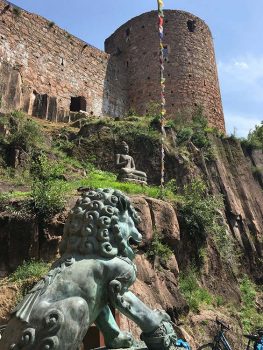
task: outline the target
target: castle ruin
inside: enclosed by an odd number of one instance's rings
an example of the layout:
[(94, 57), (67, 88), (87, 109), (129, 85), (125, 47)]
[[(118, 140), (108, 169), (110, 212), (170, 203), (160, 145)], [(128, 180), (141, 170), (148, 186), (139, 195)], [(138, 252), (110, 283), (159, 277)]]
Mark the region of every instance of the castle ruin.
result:
[[(0, 0), (0, 112), (6, 112), (16, 109), (21, 109), (30, 115), (49, 120), (68, 122), (74, 113), (81, 111), (100, 116), (122, 117), (132, 110), (141, 115), (146, 114), (151, 103), (160, 101), (159, 50), (159, 39), (156, 10), (146, 13), (132, 19), (120, 27), (105, 42), (105, 52), (98, 49), (82, 41), (41, 16), (27, 12), (3, 0)], [(191, 113), (197, 106), (201, 106), (211, 125), (224, 132), (225, 126), (213, 44), (211, 33), (205, 22), (190, 13), (174, 10), (165, 10), (164, 40), (167, 116), (174, 119), (180, 113)]]

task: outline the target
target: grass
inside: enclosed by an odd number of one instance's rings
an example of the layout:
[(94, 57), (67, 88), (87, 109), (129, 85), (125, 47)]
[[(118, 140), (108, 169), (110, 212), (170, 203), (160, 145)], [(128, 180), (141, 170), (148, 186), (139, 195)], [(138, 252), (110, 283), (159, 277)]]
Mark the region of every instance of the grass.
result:
[(190, 268), (185, 273), (181, 273), (179, 277), (179, 288), (181, 292), (185, 298), (188, 304), (190, 309), (194, 312), (200, 311), (201, 307), (205, 306), (214, 305), (218, 305), (218, 303), (223, 302), (218, 297), (214, 297), (208, 290), (199, 286), (197, 278), (197, 274), (194, 268)]
[(87, 177), (82, 179), (71, 182), (69, 185), (71, 189), (76, 189), (80, 187), (101, 188), (115, 188), (120, 190), (127, 194), (140, 194), (148, 196), (154, 198), (164, 198), (171, 201), (177, 199), (176, 195), (168, 189), (166, 189), (162, 192), (159, 186), (149, 186), (141, 185), (130, 182), (124, 183), (126, 182), (121, 182), (117, 181), (117, 177), (115, 174), (95, 169), (93, 170), (89, 172)]
[(16, 303), (20, 302), (25, 295), (31, 290), (35, 283), (39, 281), (41, 278), (47, 274), (50, 268), (51, 264), (40, 261), (35, 260), (31, 260), (26, 262), (24, 261), (22, 265), (18, 266), (16, 270), (7, 278), (0, 281), (0, 286), (11, 284), (15, 284), (19, 289), (19, 291), (11, 307), (12, 310)]
[(87, 125), (100, 125), (110, 127), (114, 135), (116, 135), (122, 138), (130, 135), (134, 135), (136, 136), (141, 135), (145, 135), (150, 137), (151, 139), (160, 141), (161, 136), (159, 132), (152, 127), (152, 122), (154, 119), (154, 117), (146, 116), (129, 116), (118, 121), (111, 118), (103, 118), (94, 117), (89, 119)]
[(258, 291), (256, 285), (250, 280), (248, 276), (246, 276), (240, 281), (241, 301), (242, 301), (240, 315), (241, 320), (243, 329), (243, 331), (248, 333), (253, 331), (256, 328), (263, 328), (263, 315), (257, 310), (256, 303), (256, 298)]
[(23, 264), (19, 266), (18, 267), (9, 277), (9, 281), (12, 282), (16, 282), (20, 283), (26, 280), (33, 280), (31, 279), (37, 280), (41, 278), (43, 276), (49, 271), (50, 265), (42, 261), (31, 260), (27, 262), (23, 262)]

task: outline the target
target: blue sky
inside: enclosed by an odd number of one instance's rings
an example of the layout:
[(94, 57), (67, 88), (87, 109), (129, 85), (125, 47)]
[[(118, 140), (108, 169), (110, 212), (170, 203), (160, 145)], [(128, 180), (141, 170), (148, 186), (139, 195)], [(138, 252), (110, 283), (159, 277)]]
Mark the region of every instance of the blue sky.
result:
[[(263, 120), (263, 30), (262, 26), (263, 0), (164, 0), (166, 9), (179, 9), (191, 12), (206, 21), (212, 31), (214, 40), (219, 73), (220, 84), (227, 129), (229, 134), (235, 132), (239, 136), (244, 136), (252, 129)], [(97, 47), (103, 49), (104, 39), (110, 35), (122, 24), (131, 18), (144, 12), (156, 9), (157, 0), (43, 0), (12, 0), (13, 3), (27, 10), (37, 13), (53, 21), (58, 25), (76, 36)]]

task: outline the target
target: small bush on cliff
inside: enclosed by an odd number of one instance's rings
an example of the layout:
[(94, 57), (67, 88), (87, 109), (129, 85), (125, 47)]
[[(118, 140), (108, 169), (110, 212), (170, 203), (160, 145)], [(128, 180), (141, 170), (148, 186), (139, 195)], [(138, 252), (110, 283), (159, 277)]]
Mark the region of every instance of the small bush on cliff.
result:
[(44, 220), (49, 219), (53, 215), (63, 210), (66, 200), (66, 194), (69, 189), (68, 185), (62, 178), (64, 167), (54, 161), (49, 160), (46, 155), (40, 155), (34, 162), (32, 168), (32, 172), (34, 179), (32, 190), (33, 210)]
[(38, 124), (31, 119), (27, 118), (23, 113), (19, 111), (15, 111), (9, 116), (9, 120), (10, 134), (7, 138), (8, 145), (17, 148), (22, 148), (25, 152), (29, 152), (33, 148), (37, 146), (42, 140), (42, 134)]
[(242, 139), (241, 142), (243, 145), (244, 146), (249, 149), (262, 149), (263, 151), (263, 120), (260, 125), (256, 125), (254, 130), (250, 131), (246, 139)]
[(205, 289), (200, 287), (198, 283), (197, 276), (195, 269), (192, 268), (182, 274), (180, 274), (179, 281), (179, 287), (181, 292), (185, 298), (188, 304), (190, 309), (195, 312), (199, 311), (201, 306), (204, 305), (211, 305), (213, 302), (213, 296)]
[(182, 202), (179, 209), (179, 213), (182, 224), (189, 234), (205, 237), (216, 229), (214, 223), (219, 219), (218, 209), (223, 207), (223, 202), (221, 197), (208, 194), (207, 191), (207, 186), (202, 179), (196, 179), (188, 184), (184, 186), (182, 193)]
[(208, 123), (207, 118), (203, 114), (203, 110), (199, 105), (196, 109), (191, 119), (187, 120), (184, 120), (184, 123), (180, 122), (175, 127), (177, 131), (177, 138), (176, 138), (178, 146), (182, 146), (190, 142), (192, 142), (196, 147), (202, 151), (206, 159), (209, 160), (215, 159), (214, 158), (213, 150), (211, 146), (211, 142), (208, 136), (209, 132), (211, 132), (211, 128), (208, 127)]
[(235, 259), (235, 255), (233, 253), (233, 245), (231, 241), (231, 237), (227, 234), (227, 229), (222, 216), (220, 209), (223, 209), (223, 198), (219, 195), (212, 195), (207, 192), (207, 186), (203, 180), (198, 178), (186, 185), (185, 185), (182, 192), (181, 201), (179, 205), (178, 211), (181, 228), (199, 242), (204, 242), (207, 236), (210, 235), (215, 243), (220, 254), (223, 260), (233, 263)]
[(18, 7), (14, 6), (12, 10), (13, 14), (18, 17), (21, 16), (22, 12), (22, 10)]
[(162, 236), (158, 231), (154, 230), (153, 238), (147, 251), (147, 257), (153, 259), (156, 257), (160, 259), (160, 261), (166, 264), (170, 258), (172, 256), (173, 252), (168, 245), (162, 242)]
[(257, 328), (263, 327), (263, 315), (257, 309), (256, 305), (256, 301), (257, 289), (254, 283), (246, 275), (240, 282), (240, 286), (242, 306), (241, 308), (240, 315), (241, 320), (244, 332), (250, 332)]

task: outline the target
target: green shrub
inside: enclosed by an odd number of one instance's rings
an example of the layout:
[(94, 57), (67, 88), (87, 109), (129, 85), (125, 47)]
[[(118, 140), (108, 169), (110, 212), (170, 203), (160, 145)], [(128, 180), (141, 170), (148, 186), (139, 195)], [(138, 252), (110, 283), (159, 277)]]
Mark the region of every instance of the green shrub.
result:
[(21, 16), (22, 10), (18, 7), (14, 6), (12, 10), (13, 14), (18, 17)]
[(259, 149), (263, 150), (263, 120), (260, 125), (256, 125), (254, 130), (251, 130), (246, 138), (241, 139), (241, 142), (244, 147), (250, 150), (253, 149)]
[(190, 235), (197, 235), (201, 237), (206, 237), (208, 233), (212, 233), (215, 229), (214, 222), (218, 220), (219, 216), (217, 210), (223, 207), (223, 202), (221, 197), (208, 194), (207, 191), (207, 187), (204, 181), (200, 179), (194, 179), (191, 183), (184, 186), (182, 194), (182, 202), (179, 208), (179, 215), (181, 219), (182, 224), (186, 230)]
[(153, 259), (156, 257), (158, 257), (162, 263), (163, 262), (165, 265), (171, 257), (173, 253), (173, 252), (168, 245), (162, 242), (162, 235), (155, 230), (154, 231), (153, 238), (147, 251), (147, 257)]
[(48, 23), (48, 27), (50, 28), (54, 27), (55, 23), (56, 22), (50, 21)]
[(256, 307), (256, 298), (257, 292), (255, 284), (246, 276), (240, 281), (240, 286), (242, 306), (240, 312), (240, 316), (243, 328), (243, 331), (248, 333), (253, 331), (256, 327), (257, 328), (263, 327), (263, 317), (262, 313), (259, 313)]
[(235, 258), (233, 246), (233, 241), (232, 243), (231, 238), (227, 233), (227, 228), (223, 221), (222, 215), (220, 211), (224, 206), (222, 197), (219, 195), (213, 195), (208, 193), (206, 184), (202, 179), (198, 178), (184, 186), (178, 210), (180, 225), (183, 230), (200, 242), (205, 242), (206, 237), (211, 236), (215, 243), (222, 259), (232, 263)]
[(263, 171), (263, 167), (259, 166), (253, 166), (252, 168), (252, 172), (255, 177), (257, 177), (261, 176), (261, 175)]
[(10, 207), (9, 202), (11, 198), (11, 196), (10, 192), (1, 192), (0, 195), (0, 211), (7, 211), (9, 208)]
[(177, 131), (177, 145), (181, 147), (191, 141), (197, 148), (201, 150), (206, 160), (212, 160), (216, 157), (212, 151), (212, 145), (210, 140), (208, 134), (212, 132), (216, 134), (218, 132), (214, 130), (216, 129), (209, 128), (207, 118), (203, 114), (203, 110), (199, 105), (193, 113), (191, 119), (186, 119), (183, 124), (181, 120), (175, 127)]
[(31, 173), (35, 180), (36, 179), (47, 181), (61, 179), (65, 170), (63, 163), (59, 161), (60, 162), (54, 161), (56, 160), (49, 159), (47, 155), (43, 153), (39, 155), (35, 156), (35, 160), (32, 162), (31, 169)]
[(7, 139), (10, 146), (22, 148), (24, 151), (29, 152), (33, 148), (37, 146), (42, 140), (42, 134), (38, 124), (31, 119), (27, 118), (21, 111), (16, 111), (11, 114), (10, 118), (11, 132)]
[(40, 155), (35, 161), (32, 166), (32, 172), (34, 179), (32, 186), (32, 191), (33, 209), (43, 220), (49, 219), (53, 215), (63, 210), (66, 200), (66, 195), (69, 189), (69, 185), (61, 178), (63, 174), (64, 168), (60, 163), (57, 164), (56, 162), (48, 159), (46, 155)]
[(146, 107), (147, 113), (146, 111), (146, 116), (153, 117), (160, 117), (161, 111), (161, 107), (159, 102), (153, 101), (151, 101), (147, 103)]
[(49, 181), (45, 182), (41, 181), (35, 181), (32, 187), (33, 208), (36, 213), (44, 220), (48, 219), (57, 213), (63, 210), (66, 202), (66, 195), (68, 191), (68, 185), (64, 181), (58, 180)]
[(190, 127), (185, 127), (178, 131), (177, 136), (177, 144), (180, 145), (185, 142), (189, 142), (190, 141), (192, 137), (194, 132), (192, 128)]
[(179, 279), (179, 288), (181, 292), (185, 298), (188, 304), (190, 309), (195, 312), (199, 311), (201, 306), (204, 305), (212, 305), (213, 303), (213, 297), (206, 289), (202, 288), (199, 286), (197, 278), (195, 269), (191, 268), (186, 272), (182, 274), (180, 274)]

